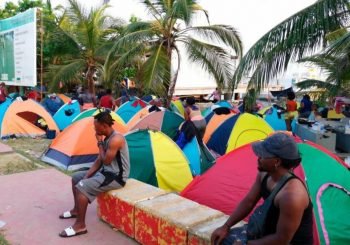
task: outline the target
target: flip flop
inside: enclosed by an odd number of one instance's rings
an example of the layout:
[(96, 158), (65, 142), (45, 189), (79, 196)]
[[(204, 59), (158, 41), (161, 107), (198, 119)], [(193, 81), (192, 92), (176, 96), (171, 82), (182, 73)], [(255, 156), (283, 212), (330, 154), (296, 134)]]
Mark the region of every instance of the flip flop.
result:
[(77, 232), (70, 226), (60, 233), (59, 234), (60, 237), (67, 238), (76, 236), (84, 234), (85, 234), (89, 231), (85, 230)]
[(67, 211), (65, 212), (58, 217), (61, 219), (66, 219), (75, 218), (78, 216), (74, 214), (70, 214), (72, 213), (69, 211)]

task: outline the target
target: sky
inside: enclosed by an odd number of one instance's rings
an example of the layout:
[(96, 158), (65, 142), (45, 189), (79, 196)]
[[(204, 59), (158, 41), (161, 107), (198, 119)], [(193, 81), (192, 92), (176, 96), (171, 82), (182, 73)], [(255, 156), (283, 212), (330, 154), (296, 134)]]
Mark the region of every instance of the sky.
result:
[[(315, 0), (198, 0), (199, 4), (208, 11), (211, 24), (222, 24), (231, 25), (237, 29), (241, 36), (244, 48), (244, 53), (248, 51), (251, 46), (262, 36), (280, 22), (317, 1)], [(145, 20), (151, 18), (147, 14), (140, 0), (110, 0), (109, 4), (111, 7), (108, 11), (109, 14), (120, 17), (127, 21), (133, 15)], [(215, 86), (215, 81), (198, 68), (190, 65), (184, 60), (178, 79), (180, 86)], [(299, 65), (294, 67), (280, 80), (288, 86), (292, 76), (303, 69)], [(102, 0), (77, 0), (88, 9), (92, 6), (96, 6), (102, 3)], [(63, 0), (51, 0), (53, 6), (62, 5), (67, 5), (67, 1)], [(198, 17), (198, 23), (203, 23), (204, 18)]]

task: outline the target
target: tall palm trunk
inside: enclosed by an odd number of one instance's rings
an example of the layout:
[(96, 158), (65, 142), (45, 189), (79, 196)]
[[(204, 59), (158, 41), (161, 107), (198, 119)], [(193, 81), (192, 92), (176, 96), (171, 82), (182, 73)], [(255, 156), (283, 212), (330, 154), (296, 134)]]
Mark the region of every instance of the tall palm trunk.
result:
[[(174, 50), (175, 48), (178, 57), (177, 68), (174, 75), (172, 76), (171, 77), (169, 85), (169, 88), (166, 90), (168, 91), (167, 106), (169, 108), (172, 98), (174, 93), (177, 80), (180, 68), (180, 54), (178, 49), (177, 46), (174, 45)], [(170, 60), (171, 61), (172, 55), (172, 51), (171, 51), (167, 54), (171, 56), (169, 58)], [(171, 69), (171, 62), (170, 63), (170, 71)]]
[(95, 67), (93, 66), (88, 66), (88, 69), (86, 75), (88, 85), (88, 89), (91, 94), (95, 95), (95, 90), (94, 81), (93, 77), (95, 72)]

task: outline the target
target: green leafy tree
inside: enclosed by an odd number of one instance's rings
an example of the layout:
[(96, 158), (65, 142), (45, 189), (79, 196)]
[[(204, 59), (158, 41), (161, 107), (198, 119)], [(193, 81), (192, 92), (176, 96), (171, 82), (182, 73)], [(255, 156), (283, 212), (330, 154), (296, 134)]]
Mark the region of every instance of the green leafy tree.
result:
[[(122, 23), (121, 21), (105, 14), (105, 10), (110, 6), (105, 5), (92, 9), (88, 12), (75, 0), (69, 0), (69, 7), (65, 10), (60, 18), (57, 31), (54, 33), (53, 38), (57, 38), (61, 43), (57, 44), (56, 51), (57, 51), (56, 60), (59, 65), (51, 65), (49, 74), (52, 78), (51, 89), (56, 88), (59, 82), (81, 81), (86, 80), (89, 91), (95, 93), (94, 86), (95, 80), (100, 78), (104, 72), (103, 67), (107, 53), (113, 45), (113, 40), (118, 36), (119, 27)], [(69, 48), (60, 54), (62, 45)]]
[(272, 29), (256, 42), (244, 56), (238, 66), (232, 80), (232, 85), (236, 87), (243, 77), (249, 77), (249, 87), (253, 87), (259, 90), (269, 83), (275, 77), (286, 70), (290, 61), (297, 61), (304, 57), (314, 53), (327, 45), (327, 35), (347, 25), (349, 20), (349, 9), (348, 0), (318, 0), (317, 2), (295, 14), (276, 26)]
[[(208, 17), (207, 12), (194, 0), (144, 0), (143, 3), (147, 11), (153, 16), (153, 20), (149, 21), (134, 21), (127, 26), (123, 37), (118, 40), (109, 55), (109, 58), (113, 58), (116, 52), (122, 54), (114, 65), (110, 65), (111, 61), (107, 60), (106, 67), (121, 67), (125, 64), (136, 60), (143, 61), (138, 72), (138, 79), (143, 82), (145, 88), (152, 88), (153, 90), (160, 91), (168, 98), (168, 104), (171, 99), (174, 91), (181, 63), (181, 55), (187, 55), (190, 61), (198, 64), (206, 71), (210, 73), (221, 87), (228, 83), (232, 77), (233, 73), (233, 68), (231, 60), (232, 52), (239, 56), (242, 54), (242, 47), (241, 40), (237, 32), (233, 27), (226, 25), (216, 25), (194, 26), (191, 24), (194, 16), (199, 12), (203, 13)], [(180, 55), (180, 44), (184, 48), (185, 52)]]

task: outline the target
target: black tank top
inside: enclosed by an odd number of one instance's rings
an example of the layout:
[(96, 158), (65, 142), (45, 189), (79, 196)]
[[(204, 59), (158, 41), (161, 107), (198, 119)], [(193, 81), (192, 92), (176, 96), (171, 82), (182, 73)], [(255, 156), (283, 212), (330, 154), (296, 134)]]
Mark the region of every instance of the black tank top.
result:
[[(301, 222), (299, 226), (290, 243), (290, 244), (295, 245), (313, 245), (313, 207), (310, 199), (308, 207), (304, 211)], [(273, 234), (276, 233), (276, 229), (278, 221), (280, 209), (273, 204), (272, 204), (266, 219), (266, 224), (265, 235)], [(264, 200), (269, 196), (271, 192), (267, 189), (267, 180), (270, 175), (266, 175), (263, 179), (261, 186), (261, 195)], [(291, 179), (295, 178), (300, 179), (295, 176)]]

